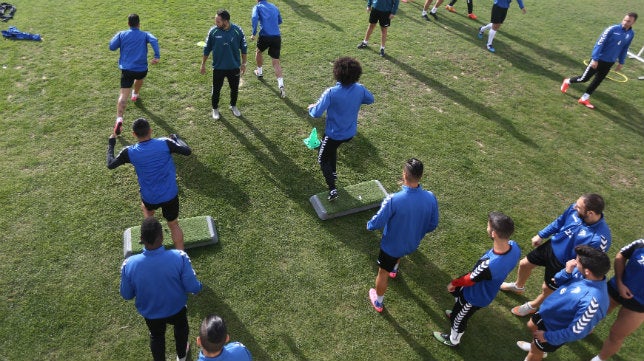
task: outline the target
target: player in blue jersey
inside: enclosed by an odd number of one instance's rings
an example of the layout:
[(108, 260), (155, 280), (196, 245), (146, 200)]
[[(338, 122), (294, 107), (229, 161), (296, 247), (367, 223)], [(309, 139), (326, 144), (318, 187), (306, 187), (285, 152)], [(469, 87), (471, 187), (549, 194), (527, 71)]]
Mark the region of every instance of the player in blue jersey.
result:
[(155, 210), (161, 207), (163, 215), (167, 222), (175, 248), (179, 250), (184, 250), (184, 236), (178, 222), (179, 208), (178, 190), (175, 165), (171, 154), (176, 153), (184, 155), (191, 155), (191, 149), (174, 134), (167, 138), (151, 138), (152, 130), (147, 119), (139, 118), (133, 123), (133, 133), (138, 142), (125, 148), (114, 158), (114, 149), (116, 141), (114, 132), (108, 140), (107, 161), (107, 169), (114, 169), (122, 164), (130, 163), (134, 166), (138, 180), (142, 202), (141, 207), (146, 218), (154, 216)]
[(587, 245), (607, 253), (612, 241), (610, 228), (606, 222), (603, 213), (605, 203), (601, 195), (592, 193), (583, 195), (561, 215), (531, 239), (532, 246), (536, 248), (520, 261), (515, 282), (504, 282), (501, 286), (501, 290), (514, 292), (521, 294), (525, 291), (524, 287), (532, 271), (538, 266), (545, 266), (544, 279), (541, 292), (535, 299), (515, 307), (510, 311), (517, 316), (525, 316), (535, 313), (546, 297), (559, 287), (552, 280), (554, 275), (565, 267), (566, 262), (576, 257), (575, 247), (579, 245)]
[(263, 51), (268, 50), (268, 54), (271, 58), (272, 63), (277, 79), (280, 97), (284, 98), (286, 94), (284, 85), (283, 74), (280, 62), (281, 39), (280, 26), (282, 20), (279, 9), (273, 4), (265, 0), (257, 0), (257, 4), (253, 8), (251, 17), (252, 31), (251, 41), (253, 41), (257, 32), (258, 24), (261, 25), (257, 42), (257, 46), (255, 56), (257, 67), (253, 73), (259, 78), (263, 77)]
[(382, 312), (384, 296), (387, 289), (389, 277), (396, 278), (401, 258), (417, 250), (423, 237), (437, 227), (439, 220), (438, 204), (435, 195), (422, 187), (420, 183), (423, 173), (423, 163), (415, 158), (411, 158), (404, 165), (402, 175), (402, 190), (386, 197), (383, 201), (379, 210), (366, 225), (368, 230), (383, 229), (378, 260), (379, 268), (374, 287), (369, 290), (369, 297), (371, 304), (377, 312)]
[(358, 45), (358, 49), (362, 49), (368, 47), (368, 41), (377, 24), (380, 23), (381, 35), (381, 44), (379, 54), (382, 58), (385, 56), (385, 46), (387, 38), (387, 32), (392, 20), (396, 15), (399, 4), (399, 0), (367, 0), (367, 12), (369, 12), (369, 24), (363, 41)]
[(489, 305), (493, 301), (499, 290), (500, 285), (517, 263), (521, 254), (521, 250), (517, 243), (509, 239), (514, 231), (514, 221), (508, 216), (499, 212), (489, 212), (486, 232), (493, 242), (493, 247), (480, 258), (469, 273), (453, 280), (447, 285), (447, 289), (456, 299), (452, 311), (445, 311), (450, 320), (451, 329), (449, 333), (434, 332), (434, 337), (445, 345), (454, 346), (459, 344), (466, 328), (469, 318), (478, 310)]
[(568, 261), (564, 269), (555, 275), (554, 280), (558, 286), (558, 291), (546, 298), (538, 312), (532, 316), (527, 325), (533, 336), (533, 342), (517, 341), (517, 347), (529, 352), (525, 361), (539, 361), (546, 357), (545, 353), (554, 351), (566, 343), (582, 339), (590, 333), (597, 324), (606, 316), (609, 305), (609, 300), (605, 277), (610, 268), (610, 260), (606, 254), (600, 250), (586, 245), (575, 246), (576, 258)]
[(160, 56), (160, 52), (157, 38), (149, 32), (144, 32), (140, 30), (140, 17), (136, 14), (130, 14), (128, 17), (128, 24), (130, 29), (117, 33), (111, 40), (109, 44), (109, 49), (113, 51), (120, 49), (119, 62), (119, 68), (121, 71), (121, 85), (120, 92), (117, 104), (117, 116), (114, 128), (114, 133), (120, 136), (122, 129), (124, 112), (126, 108), (128, 98), (131, 97), (132, 102), (137, 100), (145, 77), (147, 76), (148, 68), (147, 56), (148, 52), (148, 43), (152, 46), (154, 52), (154, 56), (150, 63), (155, 64), (159, 62)]
[(335, 86), (325, 90), (316, 103), (308, 105), (309, 115), (314, 118), (321, 117), (326, 110), (327, 115), (324, 136), (318, 151), (318, 162), (329, 190), (328, 200), (333, 202), (338, 196), (336, 185), (337, 175), (336, 171), (337, 155), (337, 149), (342, 143), (350, 141), (357, 132), (358, 113), (362, 104), (371, 104), (375, 101), (373, 94), (364, 86), (358, 82), (362, 72), (361, 64), (355, 58), (343, 57), (335, 61), (333, 67), (334, 78), (337, 82)]
[(593, 49), (590, 61), (586, 69), (582, 75), (564, 79), (560, 88), (563, 93), (567, 92), (569, 85), (575, 83), (586, 82), (594, 76), (594, 78), (587, 88), (585, 92), (577, 102), (591, 109), (595, 109), (588, 99), (605, 78), (616, 61), (620, 62), (616, 67), (617, 72), (621, 70), (625, 62), (628, 50), (635, 34), (632, 28), (638, 17), (637, 13), (632, 12), (625, 15), (621, 23), (613, 25), (605, 29), (598, 39)]
[(225, 322), (220, 316), (214, 315), (208, 315), (203, 321), (200, 327), (199, 335), (197, 338), (197, 343), (201, 350), (197, 361), (251, 361), (252, 357), (250, 352), (244, 345), (239, 342), (229, 342), (230, 339)]
[(153, 217), (148, 217), (141, 224), (141, 242), (144, 246), (143, 253), (134, 255), (126, 259), (123, 263), (121, 269), (120, 294), (126, 301), (135, 298), (135, 305), (137, 310), (144, 318), (149, 331), (150, 347), (154, 361), (165, 361), (165, 334), (168, 323), (173, 325), (177, 360), (185, 361), (187, 357), (189, 329), (186, 304), (189, 293), (196, 294), (202, 290), (202, 285), (197, 278), (188, 256), (184, 251), (174, 250), (166, 250), (163, 244), (163, 233), (161, 224)]
[[(491, 52), (494, 53), (495, 49), (492, 44), (495, 36), (497, 32), (501, 26), (504, 22), (507, 15), (508, 9), (512, 0), (494, 0), (494, 2), (491, 13), (491, 22), (486, 25), (479, 28), (478, 38), (482, 39), (485, 31), (489, 29), (488, 39), (486, 44), (486, 48)], [(526, 9), (524, 5), (522, 0), (517, 0), (518, 4), (524, 15), (526, 13)]]
[(615, 257), (614, 264), (614, 276), (608, 283), (608, 292), (610, 296), (610, 304), (608, 313), (619, 307), (619, 311), (600, 352), (590, 361), (605, 361), (618, 352), (626, 338), (640, 327), (644, 320), (644, 239), (639, 239), (622, 248)]
[(212, 106), (212, 117), (216, 120), (220, 119), (219, 103), (221, 90), (223, 86), (224, 79), (227, 79), (230, 89), (230, 104), (229, 108), (235, 117), (240, 117), (241, 113), (236, 105), (238, 97), (239, 87), (241, 76), (245, 73), (247, 62), (247, 45), (242, 28), (235, 24), (230, 22), (230, 13), (225, 10), (218, 10), (215, 19), (215, 25), (209, 31), (206, 40), (206, 44), (203, 50), (203, 54), (200, 71), (201, 75), (206, 73), (206, 62), (211, 52), (213, 56), (212, 63), (213, 75), (211, 100)]

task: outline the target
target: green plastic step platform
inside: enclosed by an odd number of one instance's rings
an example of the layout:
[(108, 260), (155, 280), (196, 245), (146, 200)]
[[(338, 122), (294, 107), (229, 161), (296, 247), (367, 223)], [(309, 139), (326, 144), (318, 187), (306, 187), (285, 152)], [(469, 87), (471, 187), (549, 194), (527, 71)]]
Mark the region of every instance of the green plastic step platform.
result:
[(382, 185), (378, 180), (371, 180), (342, 188), (338, 188), (339, 197), (330, 203), (327, 199), (328, 192), (322, 192), (311, 196), (309, 200), (320, 219), (325, 220), (339, 217), (379, 207), (382, 201), (388, 194)]
[[(184, 245), (186, 249), (215, 244), (219, 241), (214, 221), (210, 216), (198, 216), (193, 218), (180, 219), (179, 223), (184, 235)], [(134, 226), (126, 229), (123, 234), (123, 252), (125, 259), (133, 254), (142, 252), (144, 246), (139, 243), (140, 237), (140, 226)], [(173, 248), (174, 246), (165, 222), (162, 219), (161, 222), (164, 227), (164, 246), (167, 248)]]

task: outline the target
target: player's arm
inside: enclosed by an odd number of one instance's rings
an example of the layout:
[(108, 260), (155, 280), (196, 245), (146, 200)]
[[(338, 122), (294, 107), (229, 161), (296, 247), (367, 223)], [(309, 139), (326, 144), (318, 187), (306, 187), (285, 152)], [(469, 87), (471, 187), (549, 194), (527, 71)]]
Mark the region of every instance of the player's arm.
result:
[(198, 294), (202, 290), (203, 286), (201, 282), (197, 279), (196, 274), (191, 264), (190, 258), (188, 256), (184, 251), (181, 251), (182, 261), (182, 272), (181, 277), (184, 290), (188, 293)]
[(117, 50), (120, 46), (120, 37), (121, 33), (119, 32), (112, 38), (109, 44), (109, 48), (112, 52), (113, 51)]
[(392, 208), (392, 195), (388, 195), (383, 201), (379, 210), (372, 218), (372, 219), (368, 221), (367, 225), (367, 229), (372, 231), (373, 230), (380, 229), (384, 228), (392, 214), (393, 213)]
[(308, 107), (310, 117), (316, 118), (321, 117), (324, 112), (326, 111), (330, 104), (330, 97), (331, 87), (325, 90), (316, 103), (310, 104)]
[(490, 259), (485, 259), (477, 264), (473, 271), (451, 281), (451, 285), (455, 287), (468, 287), (473, 285), (478, 282), (492, 279), (492, 274), (489, 268)]
[(117, 157), (114, 157), (114, 150), (116, 139), (114, 136), (111, 136), (108, 141), (107, 156), (107, 169), (114, 169), (119, 166), (130, 162), (128, 152), (126, 147), (119, 153)]
[(180, 138), (176, 134), (172, 134), (166, 139), (166, 143), (171, 153), (176, 153), (187, 156), (191, 154), (191, 148)]
[(571, 212), (576, 212), (574, 209), (574, 205), (572, 205), (556, 219), (547, 226), (540, 231), (537, 234), (542, 240), (547, 238), (560, 231), (565, 224), (567, 216)]
[(134, 299), (135, 295), (134, 289), (131, 285), (125, 271), (127, 260), (127, 258), (123, 263), (121, 267), (120, 293), (123, 299), (128, 300)]
[(623, 282), (623, 276), (625, 269), (627, 260), (630, 259), (634, 251), (640, 248), (644, 248), (644, 239), (639, 239), (622, 248), (617, 254), (614, 261), (614, 269), (616, 284), (619, 292), (621, 296), (627, 299), (631, 299), (633, 295), (631, 291)]
[(580, 305), (574, 318), (570, 325), (565, 329), (549, 331), (544, 332), (544, 337), (548, 343), (558, 345), (578, 340), (583, 338), (591, 332), (595, 326), (603, 317), (601, 314), (599, 301), (593, 297), (589, 300), (582, 299), (579, 305)]

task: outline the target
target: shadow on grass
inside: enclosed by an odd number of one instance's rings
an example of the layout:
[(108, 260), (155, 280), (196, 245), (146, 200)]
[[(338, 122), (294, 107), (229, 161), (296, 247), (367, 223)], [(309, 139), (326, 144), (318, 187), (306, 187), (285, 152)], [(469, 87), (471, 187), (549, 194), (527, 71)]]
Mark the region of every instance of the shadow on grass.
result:
[(424, 360), (436, 360), (432, 355), (430, 350), (425, 347), (417, 341), (415, 336), (401, 326), (385, 308), (381, 314), (384, 319), (389, 322), (398, 335), (403, 338), (412, 349)]
[(429, 77), (422, 72), (394, 58), (387, 57), (388, 60), (414, 78), (451, 99), (456, 103), (460, 104), (471, 110), (471, 111), (496, 123), (505, 130), (509, 134), (526, 145), (532, 148), (538, 149), (539, 145), (529, 138), (518, 131), (510, 119), (507, 119), (497, 112), (481, 103), (475, 102), (466, 94), (461, 93), (446, 85), (434, 79)]
[(259, 81), (268, 89), (272, 92), (277, 99), (283, 101), (291, 110), (299, 118), (308, 122), (310, 125), (315, 126), (317, 121), (309, 116), (307, 108), (296, 104), (289, 99), (288, 94), (288, 88), (287, 91), (287, 95), (285, 98), (281, 98), (277, 86), (274, 87), (262, 77)]
[(329, 21), (325, 19), (316, 12), (310, 9), (310, 5), (303, 5), (293, 0), (283, 0), (283, 2), (290, 6), (293, 12), (300, 17), (304, 18), (308, 20), (320, 23), (330, 27), (336, 31), (343, 32), (342, 28)]
[(135, 106), (147, 115), (148, 119), (154, 122), (154, 124), (162, 128), (165, 132), (165, 134), (160, 134), (160, 132), (157, 132), (156, 137), (165, 136), (176, 133), (176, 130), (172, 127), (160, 117), (146, 108), (143, 99), (139, 99), (139, 100), (135, 102)]
[[(198, 295), (189, 297), (189, 301), (188, 314), (202, 321), (208, 314), (216, 314), (220, 316), (225, 320), (231, 341), (238, 341), (244, 344), (250, 351), (254, 359), (259, 360), (272, 360), (271, 356), (261, 347), (259, 343), (236, 314), (233, 309), (220, 299), (214, 291), (208, 286), (204, 285), (203, 289)], [(193, 356), (197, 354), (196, 345), (193, 341)], [(192, 325), (191, 329), (198, 329), (200, 325)], [(191, 336), (189, 339), (194, 340), (197, 336)]]
[(305, 361), (309, 359), (308, 358), (302, 354), (296, 343), (293, 339), (293, 338), (285, 334), (281, 336), (283, 338), (286, 345), (288, 346), (292, 356), (297, 360)]

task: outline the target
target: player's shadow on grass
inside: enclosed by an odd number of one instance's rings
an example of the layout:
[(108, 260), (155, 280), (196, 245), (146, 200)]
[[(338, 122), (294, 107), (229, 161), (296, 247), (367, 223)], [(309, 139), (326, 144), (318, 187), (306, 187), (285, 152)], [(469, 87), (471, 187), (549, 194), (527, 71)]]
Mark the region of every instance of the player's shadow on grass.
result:
[[(217, 173), (200, 161), (199, 156), (194, 153), (187, 157), (178, 156), (174, 158), (179, 178), (179, 182), (189, 189), (199, 192), (212, 199), (222, 199), (234, 207), (240, 212), (244, 212), (248, 210), (250, 206), (250, 201), (249, 197), (242, 188), (228, 178), (224, 177)], [(181, 191), (183, 187), (179, 186), (179, 190)]]
[[(594, 98), (606, 104), (598, 106), (593, 111), (600, 113), (607, 119), (643, 137), (644, 137), (644, 114), (642, 114), (640, 110), (631, 103), (625, 102), (618, 97), (606, 92), (600, 91), (593, 93)], [(605, 82), (611, 80), (603, 80)]]
[[(204, 284), (204, 288), (198, 295), (189, 297), (188, 302), (188, 315), (201, 321), (209, 314), (216, 314), (222, 317), (226, 323), (228, 332), (231, 336), (231, 341), (238, 341), (244, 344), (250, 351), (254, 359), (259, 360), (272, 360), (270, 354), (265, 350), (262, 347), (251, 332), (246, 327), (243, 322), (237, 315), (233, 308), (226, 304), (208, 285)], [(193, 349), (191, 352), (194, 357), (198, 352), (196, 345), (193, 342)], [(199, 326), (191, 325), (191, 329), (198, 329)]]
[(276, 98), (284, 102), (298, 118), (302, 119), (306, 121), (314, 127), (315, 119), (310, 117), (307, 108), (300, 106), (296, 104), (289, 98), (287, 88), (287, 95), (284, 99), (279, 97), (279, 91), (277, 87), (272, 86), (272, 82), (270, 83), (261, 78), (260, 83), (265, 86), (268, 90), (272, 92)]
[(292, 11), (298, 16), (306, 19), (310, 21), (317, 22), (322, 24), (328, 26), (338, 32), (343, 32), (343, 28), (325, 19), (318, 13), (310, 9), (312, 7), (309, 5), (303, 5), (293, 0), (283, 0), (282, 2), (286, 4), (291, 7)]
[(433, 357), (431, 351), (418, 341), (416, 337), (406, 329), (400, 325), (400, 324), (387, 310), (386, 306), (381, 314), (384, 319), (391, 324), (392, 327), (400, 337), (402, 337), (413, 350), (420, 356), (422, 360), (431, 361), (438, 360)]
[(156, 132), (155, 136), (159, 137), (161, 136), (165, 136), (176, 133), (176, 130), (172, 127), (160, 117), (146, 108), (143, 99), (140, 99), (135, 102), (135, 106), (147, 115), (148, 120), (154, 122), (154, 124), (150, 126), (154, 129), (154, 126), (158, 126), (162, 128), (165, 132)]
[(394, 58), (387, 59), (414, 78), (442, 94), (456, 103), (461, 104), (471, 111), (496, 123), (501, 127), (509, 134), (526, 145), (532, 148), (538, 149), (539, 145), (532, 140), (517, 130), (511, 120), (506, 118), (492, 109), (481, 103), (475, 101), (468, 95), (461, 93), (446, 85), (434, 79), (429, 77), (422, 72)]
[(296, 343), (291, 336), (285, 334), (281, 335), (281, 336), (285, 343), (288, 347), (291, 352), (291, 356), (295, 358), (296, 360), (305, 361), (309, 359), (304, 355), (302, 353)]

